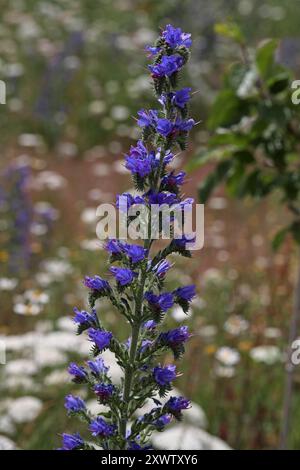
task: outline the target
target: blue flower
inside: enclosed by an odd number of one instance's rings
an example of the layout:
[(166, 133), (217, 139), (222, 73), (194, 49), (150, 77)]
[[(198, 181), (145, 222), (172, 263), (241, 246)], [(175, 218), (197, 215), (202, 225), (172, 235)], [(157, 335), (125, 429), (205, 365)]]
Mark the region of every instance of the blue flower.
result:
[(163, 186), (171, 190), (172, 192), (172, 188), (183, 184), (184, 183), (184, 179), (186, 175), (186, 173), (182, 171), (183, 172), (180, 172), (176, 175), (174, 171), (172, 171), (163, 177), (161, 182)]
[(154, 126), (158, 115), (158, 111), (156, 110), (147, 110), (141, 109), (143, 110), (138, 111), (138, 119), (137, 124), (141, 127), (145, 127)]
[(153, 78), (159, 78), (165, 76), (170, 76), (176, 72), (182, 67), (184, 62), (182, 57), (178, 54), (174, 54), (174, 55), (167, 56), (163, 56), (160, 63), (158, 63), (154, 65), (147, 65), (150, 70), (152, 74)]
[(153, 369), (153, 377), (157, 384), (163, 387), (168, 386), (172, 381), (176, 379), (176, 366), (174, 365), (168, 365), (164, 367), (162, 367), (158, 366)]
[(190, 334), (187, 326), (182, 326), (177, 328), (176, 328), (167, 332), (163, 333), (160, 334), (159, 339), (162, 343), (167, 345), (173, 348), (183, 344), (184, 343), (189, 339), (191, 335)]
[(135, 272), (128, 268), (112, 267), (110, 269), (116, 280), (121, 286), (125, 286), (131, 284), (134, 279), (137, 275)]
[(178, 203), (178, 198), (176, 194), (175, 193), (167, 192), (155, 192), (151, 190), (147, 193), (149, 204), (156, 204), (161, 205), (166, 204), (170, 206), (174, 205), (172, 204)]
[(174, 49), (175, 48), (180, 46), (184, 46), (188, 48), (190, 48), (192, 44), (191, 35), (190, 33), (186, 33), (182, 32), (181, 28), (174, 28), (172, 25), (168, 24), (162, 34), (162, 36), (170, 47)]
[(187, 286), (178, 288), (173, 292), (175, 297), (179, 297), (178, 298), (186, 301), (190, 301), (194, 298), (196, 294), (196, 290), (195, 285), (189, 285)]
[(68, 369), (68, 373), (73, 376), (75, 381), (82, 382), (86, 381), (88, 376), (87, 377), (87, 373), (84, 367), (83, 366), (79, 366), (75, 363), (70, 363)]
[(92, 433), (92, 435), (97, 437), (106, 438), (110, 437), (114, 435), (116, 431), (116, 426), (110, 424), (105, 421), (102, 417), (98, 416), (95, 420), (92, 421), (89, 427), (89, 429)]
[(152, 330), (154, 330), (157, 326), (157, 322), (156, 322), (153, 320), (149, 320), (145, 322), (142, 326), (143, 329)]
[(113, 255), (121, 254), (122, 252), (122, 242), (119, 240), (114, 239), (110, 239), (105, 243), (104, 247), (106, 251)]
[(189, 101), (190, 97), (191, 88), (184, 88), (175, 92), (173, 97), (172, 98), (172, 102), (177, 106), (182, 109), (183, 109), (188, 101)]
[(145, 257), (147, 254), (147, 250), (143, 248), (143, 247), (139, 245), (129, 244), (125, 244), (123, 248), (123, 250), (127, 256), (128, 256), (132, 263), (137, 263), (145, 259)]
[(192, 210), (192, 206), (194, 203), (194, 199), (192, 198), (187, 198), (179, 202), (176, 208), (176, 209), (180, 210), (179, 209), (187, 211), (191, 211)]
[(73, 450), (81, 448), (84, 446), (84, 442), (79, 433), (72, 434), (68, 434), (64, 433), (62, 436), (63, 445), (62, 450)]
[(171, 422), (172, 418), (173, 417), (169, 414), (164, 414), (166, 415), (163, 415), (156, 420), (155, 419), (154, 425), (160, 430), (162, 429)]
[(179, 118), (177, 118), (175, 122), (175, 128), (180, 132), (188, 132), (194, 127), (195, 123), (194, 119), (191, 118), (187, 120), (183, 120)]
[(74, 318), (74, 322), (80, 325), (93, 325), (96, 321), (97, 319), (95, 311), (91, 314), (83, 310), (84, 311), (81, 311), (75, 307), (74, 310), (75, 314)]
[(166, 260), (161, 260), (160, 262), (155, 265), (152, 269), (155, 274), (160, 278), (163, 278), (167, 272), (171, 267), (171, 264)]
[(65, 397), (65, 408), (70, 412), (78, 413), (79, 412), (86, 410), (86, 405), (83, 399), (77, 396), (72, 396), (74, 395), (70, 394)]
[(158, 163), (155, 156), (154, 152), (148, 152), (142, 141), (138, 141), (136, 146), (131, 146), (130, 152), (125, 157), (126, 165), (125, 163), (126, 168), (130, 170), (134, 174), (138, 174), (139, 176), (144, 177), (151, 173), (152, 170), (156, 167)]
[(170, 293), (163, 293), (159, 295), (156, 295), (152, 292), (146, 292), (144, 297), (145, 297), (151, 307), (151, 308), (155, 310), (155, 312), (165, 312), (172, 307), (174, 303), (173, 299), (173, 295)]
[[(134, 441), (130, 441), (129, 439), (128, 443), (128, 447), (127, 450), (152, 450), (151, 446), (142, 446), (136, 442)], [(130, 439), (130, 436), (129, 437)]]
[(86, 276), (84, 281), (84, 285), (90, 289), (99, 292), (104, 292), (110, 290), (110, 287), (108, 281), (105, 280), (100, 277), (100, 276), (97, 275), (93, 277)]
[(173, 242), (176, 246), (180, 247), (185, 248), (186, 244), (189, 243), (194, 243), (196, 238), (194, 237), (196, 236), (190, 236), (190, 238), (185, 235), (184, 234), (181, 238), (177, 238), (173, 239)]
[(157, 119), (156, 128), (157, 132), (165, 137), (167, 137), (172, 133), (174, 129), (174, 125), (170, 120), (163, 118), (159, 119)]
[(105, 364), (103, 359), (99, 357), (93, 361), (89, 360), (88, 362), (87, 360), (87, 365), (88, 365), (93, 375), (94, 375), (97, 377), (107, 373), (109, 369), (109, 367), (105, 366)]
[(187, 399), (183, 397), (174, 397), (174, 396), (169, 398), (169, 399), (165, 404), (164, 408), (174, 415), (176, 415), (182, 411), (183, 410), (190, 408), (191, 404), (190, 400)]
[(143, 354), (146, 350), (152, 346), (153, 342), (154, 341), (148, 340), (143, 340), (140, 348), (140, 353)]
[(130, 207), (136, 204), (145, 204), (145, 200), (140, 196), (133, 196), (129, 193), (124, 193), (120, 195), (117, 195), (116, 205), (118, 209), (122, 212), (126, 212)]
[(94, 390), (96, 395), (98, 396), (101, 402), (102, 403), (106, 403), (111, 397), (115, 391), (115, 389), (114, 385), (110, 384), (101, 383), (94, 385)]
[(143, 178), (150, 174), (153, 170), (153, 169), (157, 167), (157, 162), (155, 156), (153, 152), (151, 152), (145, 157), (134, 157), (130, 155), (126, 155), (126, 163), (125, 165), (127, 169), (131, 171), (132, 174), (136, 174)]
[(88, 335), (90, 340), (95, 343), (95, 344), (100, 351), (102, 351), (108, 347), (112, 338), (112, 333), (104, 330), (100, 330), (91, 328), (88, 331)]
[(146, 48), (144, 49), (148, 52), (148, 56), (152, 57), (153, 56), (157, 55), (160, 50), (160, 47), (155, 47), (148, 45), (144, 47)]

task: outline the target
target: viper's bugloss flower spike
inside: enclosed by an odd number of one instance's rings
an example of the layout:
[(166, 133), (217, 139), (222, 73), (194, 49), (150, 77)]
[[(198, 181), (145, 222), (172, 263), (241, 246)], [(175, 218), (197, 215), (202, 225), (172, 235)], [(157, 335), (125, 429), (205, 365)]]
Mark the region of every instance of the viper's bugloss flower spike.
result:
[[(76, 415), (87, 423), (86, 429), (95, 438), (95, 443), (103, 449), (136, 450), (151, 449), (149, 439), (153, 430), (163, 431), (173, 418), (180, 419), (182, 412), (190, 407), (190, 401), (182, 397), (171, 397), (163, 404), (154, 397), (157, 393), (163, 398), (172, 388), (172, 383), (178, 375), (175, 364), (161, 365), (157, 363), (158, 356), (168, 350), (172, 351), (175, 361), (183, 354), (185, 345), (191, 335), (185, 325), (165, 332), (162, 327), (164, 318), (168, 316), (168, 311), (176, 303), (187, 313), (195, 294), (195, 285), (181, 286), (170, 292), (164, 290), (165, 278), (172, 265), (168, 258), (174, 252), (190, 258), (189, 244), (195, 240), (185, 235), (172, 239), (166, 248), (153, 254), (155, 240), (151, 238), (152, 231), (151, 216), (144, 222), (147, 235), (144, 245), (116, 239), (108, 239), (103, 246), (109, 257), (109, 272), (116, 282), (109, 282), (98, 275), (85, 277), (84, 284), (89, 290), (90, 311), (74, 309), (74, 320), (80, 333), (87, 332), (88, 340), (92, 343), (91, 354), (95, 357), (86, 361), (86, 367), (71, 363), (67, 369), (75, 383), (85, 384), (96, 397), (99, 403), (108, 409), (102, 414), (92, 415), (81, 398), (70, 394), (65, 397), (65, 408), (70, 416)], [(191, 96), (191, 87), (177, 88), (178, 73), (188, 61), (192, 42), (191, 35), (171, 25), (167, 25), (154, 45), (145, 47), (153, 61), (149, 66), (158, 103), (155, 109), (140, 109), (137, 114), (137, 124), (141, 131), (141, 137), (129, 150), (125, 156), (125, 166), (131, 173), (136, 192), (116, 195), (116, 208), (128, 217), (127, 223), (131, 222), (133, 216), (128, 214), (132, 206), (143, 205), (145, 209), (151, 209), (152, 205), (166, 205), (183, 213), (192, 210), (193, 198), (182, 199), (181, 190), (185, 176), (184, 172), (171, 170), (168, 166), (176, 157), (176, 147), (182, 150), (186, 147), (188, 133), (196, 123), (189, 115), (189, 103)], [(115, 336), (102, 325), (102, 320), (95, 303), (105, 296), (120, 313), (120, 319), (125, 317), (131, 331), (127, 340), (119, 342)], [(79, 434), (63, 434), (63, 450), (91, 449), (91, 435), (86, 444)], [(101, 355), (107, 349), (124, 373), (120, 384), (115, 385)], [(136, 410), (146, 405), (147, 399), (153, 401), (156, 407), (141, 417), (135, 417)]]

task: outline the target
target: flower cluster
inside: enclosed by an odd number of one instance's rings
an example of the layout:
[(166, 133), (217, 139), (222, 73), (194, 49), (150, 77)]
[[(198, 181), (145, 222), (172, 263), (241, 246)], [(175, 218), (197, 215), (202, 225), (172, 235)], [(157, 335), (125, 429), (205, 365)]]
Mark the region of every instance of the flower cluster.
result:
[[(88, 288), (90, 312), (75, 309), (74, 320), (78, 327), (78, 333), (87, 332), (94, 357), (84, 365), (70, 364), (69, 372), (74, 382), (87, 384), (99, 403), (108, 407), (109, 411), (102, 415), (92, 416), (81, 397), (70, 395), (66, 397), (65, 406), (69, 414), (78, 416), (87, 423), (88, 441), (94, 436), (97, 445), (104, 449), (148, 449), (151, 433), (156, 430), (162, 431), (173, 419), (180, 419), (182, 411), (190, 407), (190, 401), (182, 397), (171, 397), (164, 403), (159, 400), (169, 392), (179, 373), (175, 364), (156, 364), (157, 356), (171, 350), (176, 361), (183, 353), (185, 344), (191, 335), (185, 325), (165, 332), (161, 328), (170, 308), (177, 304), (186, 312), (195, 294), (195, 286), (181, 286), (172, 291), (164, 291), (164, 280), (172, 265), (167, 257), (176, 252), (188, 257), (192, 256), (185, 245), (192, 240), (187, 238), (171, 239), (167, 247), (153, 255), (152, 252), (154, 241), (149, 234), (143, 245), (126, 243), (122, 240), (110, 239), (103, 246), (109, 255), (109, 281), (98, 276), (84, 278), (84, 285)], [(141, 138), (125, 157), (125, 165), (131, 173), (139, 194), (135, 195), (125, 193), (118, 196), (116, 205), (123, 211), (139, 203), (149, 207), (153, 204), (175, 205), (182, 210), (194, 201), (181, 198), (181, 188), (186, 173), (170, 171), (167, 167), (174, 157), (173, 148), (177, 146), (181, 149), (185, 148), (187, 135), (195, 123), (187, 114), (191, 88), (176, 89), (178, 74), (188, 60), (192, 37), (169, 24), (162, 32), (155, 45), (146, 47), (154, 61), (149, 67), (155, 90), (159, 108), (139, 111), (137, 123), (143, 129)], [(97, 314), (96, 301), (106, 296), (131, 326), (131, 337), (124, 343), (119, 342), (113, 334), (105, 329)], [(113, 384), (107, 367), (100, 354), (107, 349), (113, 353), (124, 374), (120, 385)], [(63, 450), (94, 449), (78, 434), (63, 434)], [(153, 399), (155, 407), (148, 413), (136, 419), (136, 413), (149, 399)]]

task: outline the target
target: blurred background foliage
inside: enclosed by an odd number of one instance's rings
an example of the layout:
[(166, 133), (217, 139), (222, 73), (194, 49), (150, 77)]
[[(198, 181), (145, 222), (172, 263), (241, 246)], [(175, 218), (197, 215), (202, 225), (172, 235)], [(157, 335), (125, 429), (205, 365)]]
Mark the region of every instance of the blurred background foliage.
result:
[[(138, 109), (153, 104), (143, 47), (154, 40), (158, 28), (170, 22), (193, 34), (193, 55), (183, 82), (193, 87), (192, 115), (200, 124), (195, 128), (188, 151), (180, 158), (179, 165), (184, 165), (207, 148), (211, 131), (207, 125), (213, 101), (222, 86), (224, 74), (241, 53), (238, 46), (215, 32), (215, 24), (229, 20), (238, 23), (251, 49), (257, 47), (261, 40), (269, 37), (279, 39), (278, 60), (297, 76), (300, 67), (299, 2), (274, 0), (163, 0), (50, 0), (2, 0), (2, 19), (0, 27), (0, 77), (7, 85), (7, 104), (0, 106), (1, 150), (0, 225), (0, 293), (1, 297), (0, 336), (7, 344), (7, 366), (1, 366), (0, 435), (10, 439), (20, 448), (47, 449), (58, 447), (58, 433), (72, 429), (73, 423), (66, 419), (63, 408), (63, 395), (72, 389), (64, 373), (69, 359), (86, 359), (87, 348), (74, 343), (70, 318), (74, 306), (85, 307), (85, 294), (81, 282), (84, 275), (106, 272), (106, 263), (95, 234), (95, 209), (100, 202), (113, 202), (115, 193), (128, 189), (129, 180), (122, 164), (123, 153), (138, 134), (133, 117)], [(186, 320), (195, 334), (189, 346), (178, 387), (204, 409), (207, 416), (207, 429), (236, 448), (272, 449), (278, 446), (284, 377), (283, 352), (286, 345), (294, 279), (294, 248), (290, 238), (275, 255), (270, 242), (289, 216), (279, 207), (277, 194), (267, 201), (229, 201), (221, 187), (206, 205), (205, 249), (196, 253), (189, 268), (176, 259), (177, 268), (169, 283), (196, 281), (199, 297)], [(300, 448), (299, 405), (300, 376), (297, 371), (293, 421), (289, 447)], [(214, 167), (209, 163), (190, 172), (185, 192), (197, 197), (199, 184)], [(119, 334), (117, 313), (104, 305), (101, 310), (106, 326)], [(16, 400), (25, 396), (36, 399), (35, 406), (20, 402), (16, 418)], [(169, 321), (174, 325), (182, 316), (181, 312), (173, 311)], [(37, 411), (28, 416), (28, 410), (35, 407)]]

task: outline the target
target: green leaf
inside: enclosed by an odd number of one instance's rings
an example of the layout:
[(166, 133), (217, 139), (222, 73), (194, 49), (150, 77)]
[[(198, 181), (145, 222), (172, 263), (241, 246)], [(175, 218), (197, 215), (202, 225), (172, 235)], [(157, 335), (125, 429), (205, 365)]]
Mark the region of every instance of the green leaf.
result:
[(244, 44), (245, 40), (244, 36), (241, 30), (237, 24), (233, 22), (229, 21), (225, 23), (219, 23), (215, 24), (214, 29), (215, 33), (224, 37), (230, 38), (240, 44)]
[(290, 229), (294, 239), (296, 242), (296, 243), (300, 245), (300, 223), (299, 221), (295, 221), (291, 226), (291, 229)]
[(185, 167), (185, 170), (189, 172), (192, 171), (198, 167), (202, 166), (207, 163), (211, 161), (218, 161), (222, 160), (231, 156), (234, 149), (234, 148), (229, 146), (225, 148), (215, 148), (205, 151), (201, 152), (200, 154), (195, 156)]
[(215, 169), (204, 181), (200, 187), (198, 192), (199, 196), (200, 203), (204, 203), (207, 201), (215, 187), (225, 179), (232, 166), (232, 160), (227, 160), (219, 163)]
[(275, 58), (275, 52), (278, 46), (277, 40), (272, 39), (266, 41), (261, 44), (257, 51), (256, 56), (256, 64), (260, 74), (263, 79), (270, 78), (273, 73), (275, 64), (274, 60)]
[(233, 90), (237, 90), (243, 81), (245, 77), (249, 71), (249, 67), (242, 63), (235, 63), (230, 66), (230, 67), (224, 78), (224, 88), (230, 88)]
[(274, 251), (277, 251), (280, 247), (284, 241), (286, 236), (289, 231), (289, 229), (290, 228), (286, 227), (277, 232), (272, 241), (272, 247)]
[(228, 132), (224, 132), (215, 134), (209, 141), (209, 146), (213, 147), (219, 145), (230, 145), (243, 148), (248, 145), (249, 141), (249, 139), (247, 135), (237, 133), (229, 130)]
[(290, 83), (290, 76), (287, 72), (283, 71), (277, 75), (272, 77), (267, 81), (267, 85), (269, 89), (272, 94), (277, 94), (282, 92), (288, 88)]
[(208, 127), (213, 130), (219, 127), (228, 127), (239, 122), (244, 115), (247, 114), (248, 106), (245, 100), (244, 101), (238, 98), (233, 90), (225, 89), (218, 94), (216, 99), (212, 107), (211, 113), (210, 117), (208, 121)]

